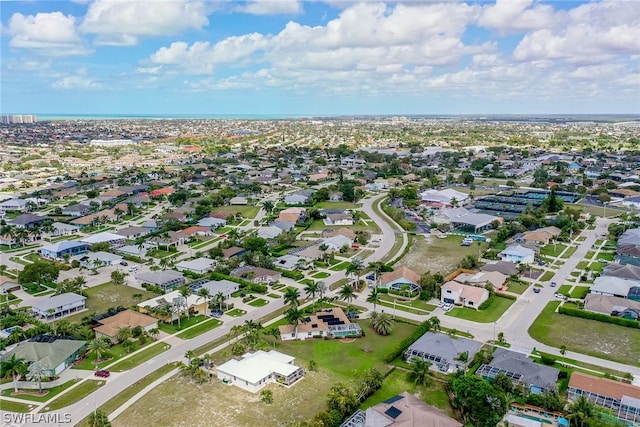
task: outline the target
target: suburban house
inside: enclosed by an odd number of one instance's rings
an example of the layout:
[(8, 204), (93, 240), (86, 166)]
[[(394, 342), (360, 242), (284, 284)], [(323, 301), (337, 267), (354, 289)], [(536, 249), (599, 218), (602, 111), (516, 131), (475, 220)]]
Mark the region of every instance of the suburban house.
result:
[(42, 320), (49, 321), (75, 313), (86, 308), (86, 297), (84, 296), (73, 293), (63, 293), (63, 294), (46, 297), (35, 298), (31, 303), (33, 316)]
[(629, 264), (640, 267), (640, 228), (626, 230), (619, 238), (617, 245), (616, 254), (617, 252), (616, 261), (622, 264)]
[(281, 277), (281, 273), (277, 271), (272, 270), (260, 267), (255, 267), (250, 265), (246, 265), (235, 269), (230, 272), (230, 275), (239, 278), (255, 283), (272, 283), (278, 281)]
[(46, 235), (51, 237), (55, 237), (74, 234), (79, 232), (79, 227), (75, 225), (58, 222), (54, 222), (50, 225), (52, 226), (52, 230), (44, 233)]
[(420, 197), (421, 203), (434, 208), (447, 207), (456, 207), (463, 204), (470, 197), (466, 194), (452, 189), (437, 190), (431, 189), (420, 193)]
[(91, 212), (91, 206), (84, 204), (77, 203), (79, 204), (70, 205), (62, 208), (62, 215), (75, 217), (79, 217), (87, 215)]
[(188, 260), (182, 261), (176, 264), (175, 268), (179, 271), (189, 271), (198, 274), (203, 274), (213, 269), (215, 265), (215, 261), (209, 258), (201, 257), (192, 260)]
[(521, 237), (522, 241), (529, 242), (535, 242), (542, 245), (546, 245), (550, 243), (553, 239), (557, 238), (561, 234), (561, 230), (557, 227), (553, 226), (541, 228), (523, 233)]
[(179, 287), (187, 283), (181, 272), (170, 270), (162, 270), (160, 271), (151, 271), (138, 274), (135, 278), (142, 284), (147, 283), (161, 288), (165, 291)]
[(381, 275), (378, 287), (391, 290), (398, 292), (403, 292), (407, 289), (410, 293), (421, 290), (419, 283), (420, 277), (417, 273), (407, 267), (403, 266), (391, 272), (386, 272)]
[(323, 221), (325, 225), (330, 226), (349, 226), (354, 224), (353, 216), (349, 213), (346, 212), (342, 213), (335, 213), (327, 214)]
[(289, 324), (279, 326), (280, 336), (283, 341), (296, 340), (303, 340), (316, 337), (329, 337), (333, 338), (358, 337), (362, 335), (362, 330), (359, 324), (351, 322), (347, 316), (341, 308), (333, 308), (321, 311), (306, 317), (297, 327), (297, 334), (294, 325)]
[(0, 295), (6, 295), (14, 291), (22, 290), (22, 286), (19, 283), (17, 279), (13, 279), (5, 276), (0, 275)]
[(207, 227), (211, 229), (214, 229), (225, 226), (227, 222), (225, 219), (218, 218), (212, 217), (206, 217), (201, 219), (200, 219), (197, 224), (199, 226), (203, 227)]
[(52, 220), (49, 218), (36, 215), (32, 214), (22, 214), (11, 220), (7, 221), (8, 224), (13, 225), (18, 228), (32, 228), (36, 226)]
[(636, 422), (640, 422), (640, 387), (610, 379), (591, 376), (577, 371), (571, 374), (568, 386), (568, 397), (569, 401), (575, 401), (579, 396), (583, 396), (596, 405), (611, 409), (616, 417), (625, 421)]
[(232, 247), (225, 249), (222, 250), (224, 260), (225, 259), (229, 259), (236, 256), (240, 256), (247, 252), (247, 250), (241, 247), (233, 246)]
[(601, 276), (618, 277), (623, 279), (636, 280), (640, 282), (640, 267), (630, 264), (610, 263), (605, 266), (603, 272), (602, 270)]
[(149, 299), (138, 304), (137, 305), (141, 313), (147, 313), (151, 309), (159, 308), (168, 305), (176, 304), (180, 301), (181, 308), (179, 311), (183, 314), (187, 312), (187, 310), (192, 313), (204, 313), (208, 305), (208, 302), (194, 294), (189, 294), (186, 298), (182, 296), (180, 290), (175, 290), (166, 294)]
[(197, 225), (195, 226), (191, 226), (185, 229), (179, 231), (179, 233), (183, 234), (190, 237), (197, 236), (210, 236), (214, 234), (210, 226), (201, 226)]
[(32, 338), (27, 341), (20, 342), (17, 346), (0, 356), (1, 361), (9, 360), (14, 354), (17, 359), (24, 359), (28, 364), (39, 362), (44, 368), (46, 376), (52, 377), (58, 375), (71, 365), (80, 357), (80, 353), (85, 349), (86, 341), (58, 337), (49, 335), (40, 335)]
[(354, 240), (356, 236), (355, 232), (353, 230), (346, 228), (341, 228), (336, 230), (332, 229), (326, 229), (322, 231), (321, 236), (323, 238), (327, 238), (332, 237), (338, 235), (342, 235), (351, 239), (352, 240)]
[(144, 236), (150, 232), (149, 228), (134, 226), (130, 226), (132, 227), (127, 227), (119, 230), (114, 233), (125, 237), (125, 238), (129, 240), (133, 240), (138, 238)]
[(114, 254), (109, 252), (101, 251), (91, 252), (81, 257), (80, 260), (81, 265), (88, 268), (95, 268), (99, 267), (117, 265), (121, 263), (124, 258), (120, 255)]
[(340, 427), (358, 427), (381, 426), (390, 427), (399, 426), (442, 427), (462, 427), (461, 423), (450, 417), (439, 409), (427, 404), (419, 398), (405, 391), (405, 392), (390, 398), (365, 410), (358, 410), (343, 423)]
[[(410, 363), (415, 359), (419, 358), (432, 363), (433, 368), (443, 372), (455, 372), (461, 370), (465, 370), (468, 364), (472, 361), (474, 356), (480, 349), (481, 343), (467, 338), (450, 336), (439, 332), (427, 332), (421, 337), (408, 347), (404, 354), (404, 360)], [(466, 353), (466, 362), (460, 360), (462, 353)]]
[(0, 202), (0, 210), (4, 211), (13, 212), (23, 212), (26, 210), (27, 200), (18, 198), (15, 198), (6, 200)]
[(277, 237), (281, 235), (284, 231), (284, 230), (278, 227), (271, 225), (273, 226), (262, 227), (258, 228), (257, 233), (257, 237), (263, 238), (269, 240), (275, 239)]
[(125, 327), (133, 328), (140, 327), (146, 332), (158, 327), (158, 320), (155, 318), (133, 310), (125, 310), (111, 316), (104, 318), (98, 320), (99, 325), (93, 328), (97, 338), (102, 337), (109, 337), (113, 342), (117, 341), (117, 337), (119, 330)]
[(285, 205), (306, 205), (310, 203), (314, 192), (311, 190), (302, 190), (285, 196), (284, 201)]
[(463, 207), (456, 207), (458, 208), (442, 209), (434, 216), (434, 223), (450, 224), (451, 228), (464, 230), (476, 233), (481, 233), (492, 228), (494, 221), (502, 222), (502, 218), (487, 214), (472, 212)]
[(353, 244), (353, 240), (345, 236), (341, 235), (336, 235), (324, 240), (319, 244), (323, 244), (327, 247), (327, 251), (330, 252), (340, 251), (344, 246), (349, 247)]
[(176, 191), (174, 188), (168, 187), (163, 187), (165, 188), (161, 188), (153, 190), (149, 193), (151, 197), (158, 197), (167, 196), (172, 194)]
[(610, 276), (599, 276), (594, 281), (590, 289), (590, 293), (632, 299), (640, 302), (640, 281)]
[(267, 352), (259, 350), (253, 353), (245, 353), (240, 360), (232, 359), (217, 367), (217, 377), (225, 383), (237, 386), (247, 391), (254, 393), (258, 392), (267, 385), (274, 382), (286, 386), (290, 386), (303, 377), (304, 373), (303, 369), (294, 364), (295, 358), (274, 350)]
[(300, 222), (304, 222), (306, 218), (306, 209), (298, 207), (292, 207), (283, 210), (279, 212), (278, 221), (285, 221), (290, 222), (295, 224)]
[(479, 268), (483, 271), (490, 272), (494, 271), (499, 272), (506, 276), (510, 276), (518, 273), (518, 270), (516, 264), (510, 261), (494, 261), (490, 262)]
[(586, 310), (613, 316), (626, 318), (636, 320), (640, 320), (640, 301), (635, 301), (631, 299), (597, 294), (588, 294), (585, 298), (584, 310)]
[(542, 394), (548, 391), (556, 390), (556, 383), (560, 371), (558, 369), (536, 363), (524, 354), (515, 352), (498, 346), (493, 354), (493, 358), (490, 363), (481, 365), (476, 374), (487, 380), (493, 380), (499, 373), (503, 373), (511, 380), (514, 385), (521, 385), (527, 388), (531, 393)]
[(485, 287), (487, 285), (492, 285), (496, 289), (502, 289), (509, 277), (499, 272), (492, 272), (482, 271), (480, 272), (469, 273), (463, 272), (457, 275), (453, 280), (459, 283)]
[(340, 160), (340, 167), (343, 168), (351, 169), (356, 168), (360, 168), (366, 165), (366, 161), (363, 159), (352, 157), (345, 157)]
[(517, 264), (532, 264), (535, 259), (535, 251), (531, 249), (524, 247), (520, 245), (516, 245), (508, 247), (499, 253), (499, 255), (502, 261), (509, 261), (513, 262)]
[(72, 257), (85, 254), (89, 251), (89, 244), (83, 242), (63, 240), (58, 242), (43, 246), (39, 251), (41, 256), (47, 258), (55, 260), (59, 260), (63, 259), (67, 256)]
[(224, 279), (225, 280), (217, 280), (207, 281), (202, 284), (202, 288), (206, 289), (214, 296), (219, 293), (223, 293), (222, 294), (226, 300), (231, 297), (233, 293), (239, 291), (239, 283), (232, 281)]
[(489, 298), (489, 291), (482, 287), (472, 286), (459, 283), (455, 281), (448, 281), (441, 286), (441, 301), (445, 303), (454, 304), (476, 309), (485, 301)]
[(186, 235), (179, 232), (173, 231), (166, 232), (166, 236), (155, 236), (145, 242), (152, 246), (174, 246), (176, 247), (184, 244), (187, 239)]
[(122, 246), (126, 243), (125, 237), (121, 235), (108, 232), (101, 232), (101, 233), (90, 235), (82, 239), (81, 241), (90, 245), (98, 243), (108, 243), (110, 247), (115, 248)]

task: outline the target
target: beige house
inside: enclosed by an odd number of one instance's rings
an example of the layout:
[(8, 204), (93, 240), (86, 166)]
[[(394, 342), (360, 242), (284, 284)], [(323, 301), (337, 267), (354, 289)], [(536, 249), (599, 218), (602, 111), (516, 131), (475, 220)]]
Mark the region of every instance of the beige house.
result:
[(100, 325), (94, 328), (97, 337), (109, 337), (113, 342), (117, 341), (118, 331), (125, 327), (133, 328), (140, 327), (147, 332), (158, 327), (158, 321), (156, 318), (131, 310), (124, 310), (112, 316), (99, 320)]
[(485, 288), (462, 284), (455, 281), (450, 281), (443, 284), (441, 290), (441, 301), (445, 303), (454, 304), (476, 309), (485, 301), (489, 298), (489, 293)]

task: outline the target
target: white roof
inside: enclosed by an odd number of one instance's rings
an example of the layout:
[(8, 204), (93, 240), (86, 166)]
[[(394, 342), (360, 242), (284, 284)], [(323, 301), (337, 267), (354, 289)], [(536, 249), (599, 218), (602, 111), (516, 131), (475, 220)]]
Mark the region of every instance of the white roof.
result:
[(45, 312), (50, 309), (55, 309), (58, 307), (66, 305), (75, 303), (81, 301), (86, 300), (86, 297), (71, 292), (69, 293), (64, 293), (59, 295), (55, 295), (50, 297), (45, 297), (37, 298), (31, 302), (31, 306), (37, 309), (42, 312)]
[(640, 282), (611, 276), (600, 276), (594, 280), (594, 282), (590, 289), (590, 293), (606, 293), (616, 295), (622, 295), (627, 296), (631, 287), (640, 286)]
[(346, 245), (348, 246), (352, 244), (352, 240), (349, 238), (345, 236), (341, 235), (337, 235), (323, 241), (322, 243), (340, 248)]
[(88, 236), (80, 241), (91, 244), (121, 240), (124, 240), (124, 236), (108, 232), (104, 232)]
[(274, 226), (269, 226), (267, 227), (262, 227), (258, 229), (258, 234), (257, 232), (258, 237), (269, 239), (274, 238), (278, 236), (283, 233), (284, 230), (278, 227)]
[(421, 200), (426, 201), (433, 201), (440, 202), (451, 203), (451, 200), (455, 198), (458, 202), (462, 202), (468, 199), (469, 196), (467, 194), (451, 189), (445, 189), (441, 190), (426, 190), (420, 194)]
[[(178, 298), (182, 298), (180, 290), (176, 290), (160, 296), (155, 297), (149, 300), (142, 302), (137, 305), (140, 307), (157, 307), (172, 303), (174, 299)], [(198, 298), (200, 303), (204, 302), (201, 298), (196, 295), (191, 294), (186, 298), (188, 306), (197, 305), (198, 303)]]
[(209, 258), (201, 257), (193, 260), (182, 261), (175, 265), (177, 269), (182, 269), (205, 270), (212, 267), (215, 262)]
[(271, 374), (276, 373), (287, 376), (293, 373), (299, 369), (296, 365), (290, 364), (295, 358), (274, 350), (267, 352), (260, 350), (253, 353), (246, 353), (241, 360), (232, 359), (218, 367), (217, 370), (253, 384), (257, 383)]
[(508, 247), (501, 252), (499, 253), (501, 254), (519, 256), (533, 256), (536, 252), (531, 249), (526, 248), (520, 245), (515, 245), (517, 246), (512, 246)]

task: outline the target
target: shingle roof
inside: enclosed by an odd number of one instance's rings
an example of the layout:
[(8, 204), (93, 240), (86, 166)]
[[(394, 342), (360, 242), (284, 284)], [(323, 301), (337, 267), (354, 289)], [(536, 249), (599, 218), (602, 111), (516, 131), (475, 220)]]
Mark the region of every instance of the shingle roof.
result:
[(391, 272), (387, 272), (381, 275), (381, 284), (386, 285), (384, 284), (390, 283), (399, 279), (404, 278), (413, 283), (417, 285), (421, 277), (412, 270), (407, 267), (403, 266)]
[(2, 356), (3, 361), (15, 354), (16, 358), (20, 358), (24, 359), (28, 362), (34, 362), (39, 361), (45, 368), (53, 370), (85, 345), (85, 341), (61, 339), (57, 339), (53, 342), (35, 342), (29, 341), (20, 343), (13, 349)]
[(624, 396), (628, 396), (633, 398), (640, 399), (640, 387), (609, 379), (602, 378), (591, 376), (577, 371), (572, 374), (569, 383), (569, 387), (591, 392), (617, 399), (620, 399)]
[(100, 320), (101, 325), (93, 329), (94, 330), (110, 337), (115, 337), (120, 329), (127, 326), (133, 328), (139, 326), (143, 328), (158, 322), (156, 318), (131, 310), (124, 310), (112, 316)]

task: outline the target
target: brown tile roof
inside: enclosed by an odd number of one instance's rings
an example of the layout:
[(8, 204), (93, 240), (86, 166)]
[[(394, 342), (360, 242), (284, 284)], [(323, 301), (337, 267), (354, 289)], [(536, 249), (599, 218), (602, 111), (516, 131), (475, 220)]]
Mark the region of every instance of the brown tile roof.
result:
[(222, 250), (223, 256), (225, 258), (229, 258), (245, 250), (244, 248), (234, 246), (229, 248), (225, 249)]
[(351, 239), (355, 239), (356, 235), (354, 231), (350, 229), (346, 228), (339, 228), (341, 229), (333, 230), (324, 230), (322, 233), (322, 237), (329, 238), (327, 237), (332, 237), (337, 235), (341, 235), (347, 237)]
[(107, 318), (100, 320), (101, 325), (93, 329), (94, 330), (112, 338), (116, 336), (119, 330), (124, 327), (129, 327), (134, 328), (139, 326), (143, 328), (158, 322), (156, 318), (131, 310), (126, 310)]
[(404, 278), (413, 283), (417, 285), (421, 277), (412, 270), (404, 266), (391, 272), (385, 272), (381, 277), (381, 284), (384, 285), (399, 279)]
[(569, 387), (591, 392), (604, 396), (620, 399), (624, 396), (634, 397), (632, 398), (640, 399), (640, 387), (609, 379), (601, 378), (588, 375), (578, 372), (574, 372), (571, 376), (569, 383)]

